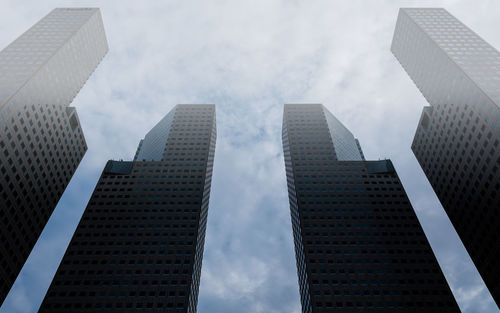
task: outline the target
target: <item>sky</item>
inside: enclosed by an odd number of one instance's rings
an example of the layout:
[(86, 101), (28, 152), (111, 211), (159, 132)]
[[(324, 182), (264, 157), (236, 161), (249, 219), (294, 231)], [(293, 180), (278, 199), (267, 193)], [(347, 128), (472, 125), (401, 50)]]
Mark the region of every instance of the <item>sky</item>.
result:
[(6, 46), (55, 7), (100, 7), (110, 50), (72, 103), (76, 107), (89, 148), (2, 307), (0, 313), (25, 313), (37, 311), (107, 160), (131, 160), (140, 139), (177, 103), (215, 103), (217, 107), (217, 126), (218, 134), (199, 297), (198, 312), (285, 313), (301, 313), (281, 139), (283, 103), (322, 103), (358, 138), (368, 160), (391, 158), (462, 312), (499, 312), (410, 149), (413, 137), (425, 100), (389, 50), (399, 7), (444, 7), (496, 48), (500, 49), (500, 2), (496, 0), (400, 1), (391, 0), (299, 1), (260, 0), (246, 1), (119, 1), (1, 0), (0, 5), (0, 50)]

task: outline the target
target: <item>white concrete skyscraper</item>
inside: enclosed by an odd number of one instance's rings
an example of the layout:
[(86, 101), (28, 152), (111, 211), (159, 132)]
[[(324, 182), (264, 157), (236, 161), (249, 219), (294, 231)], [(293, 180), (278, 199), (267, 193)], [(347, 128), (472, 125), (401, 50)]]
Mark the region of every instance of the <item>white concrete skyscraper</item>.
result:
[(0, 204), (0, 304), (4, 300), (55, 207), (87, 149), (76, 111), (69, 105), (107, 52), (108, 47), (100, 11), (95, 8), (61, 8), (54, 10), (0, 52)]
[(500, 303), (500, 269), (498, 261), (500, 257), (500, 148), (500, 53), (445, 10), (440, 8), (413, 8), (400, 10), (391, 50), (430, 104), (423, 110), (412, 145), (414, 153), (466, 248), (497, 304)]

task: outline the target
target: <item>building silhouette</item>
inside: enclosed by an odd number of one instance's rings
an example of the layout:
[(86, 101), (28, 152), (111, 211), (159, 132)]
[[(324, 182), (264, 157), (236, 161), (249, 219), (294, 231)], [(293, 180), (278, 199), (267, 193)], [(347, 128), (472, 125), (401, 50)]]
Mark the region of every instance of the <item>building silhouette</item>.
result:
[(426, 175), (463, 243), (497, 304), (500, 304), (500, 243), (500, 75), (500, 53), (444, 9), (400, 9), (391, 50), (429, 103), (423, 110), (412, 145), (412, 150)]
[(196, 312), (199, 285), (216, 139), (215, 105), (178, 105), (159, 122), (140, 142), (134, 161), (108, 161), (44, 299), (39, 312), (125, 312), (139, 310), (143, 312)]
[(303, 313), (364, 311), (368, 312), (460, 312), (419, 222), (390, 160), (366, 161), (358, 141), (333, 115), (320, 104), (287, 104), (284, 108), (283, 129), (282, 136), (301, 302)]
[(99, 9), (55, 9), (8, 46), (0, 52), (0, 217), (0, 304), (4, 300), (87, 149), (86, 144), (75, 108), (69, 105), (108, 50), (105, 34)]

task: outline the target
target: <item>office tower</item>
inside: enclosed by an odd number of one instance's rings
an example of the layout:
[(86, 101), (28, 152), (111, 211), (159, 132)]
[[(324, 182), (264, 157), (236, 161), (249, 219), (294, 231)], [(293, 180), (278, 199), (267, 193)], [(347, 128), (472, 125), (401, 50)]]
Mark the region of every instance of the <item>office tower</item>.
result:
[(0, 52), (0, 216), (0, 304), (4, 300), (87, 149), (86, 144), (75, 108), (69, 105), (108, 50), (101, 15), (99, 9), (55, 9), (8, 46)]
[(215, 105), (178, 105), (155, 126), (140, 143), (133, 161), (108, 161), (42, 304), (40, 312), (126, 312), (130, 311), (153, 312), (196, 312), (197, 301), (216, 139)]
[(500, 53), (445, 10), (437, 9), (400, 9), (391, 50), (422, 93), (430, 105), (424, 108), (411, 146), (415, 155), (489, 290), (498, 306), (500, 302), (500, 243), (500, 98)]
[(336, 312), (353, 312), (359, 310), (366, 312), (460, 312), (394, 168), (390, 160), (366, 161), (357, 140), (333, 115), (320, 104), (287, 104), (284, 109), (283, 130), (282, 136), (291, 215), (302, 309), (303, 313)]

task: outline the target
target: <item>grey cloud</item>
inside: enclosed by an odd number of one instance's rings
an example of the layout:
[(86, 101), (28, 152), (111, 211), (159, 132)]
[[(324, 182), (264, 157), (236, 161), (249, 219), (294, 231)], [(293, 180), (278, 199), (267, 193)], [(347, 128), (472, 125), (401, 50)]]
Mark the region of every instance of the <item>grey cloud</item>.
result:
[(199, 312), (300, 312), (299, 298), (281, 143), (282, 103), (305, 102), (324, 103), (358, 138), (369, 159), (392, 158), (443, 270), (464, 313), (496, 311), (495, 306), (410, 150), (410, 145), (422, 107), (426, 102), (389, 51), (398, 8), (406, 6), (443, 6), (499, 49), (500, 39), (497, 33), (499, 3), (494, 1), (471, 2), (467, 1), (319, 1), (315, 2), (283, 1), (191, 1), (167, 3), (163, 1), (21, 1), (5, 0), (0, 6), (0, 46), (4, 47), (55, 6), (92, 6), (101, 7), (110, 48), (109, 53), (76, 98), (73, 104), (78, 110), (89, 148), (83, 161), (0, 312), (36, 312), (104, 165), (107, 159), (132, 159), (139, 139), (177, 103), (217, 103), (218, 138), (200, 290)]

